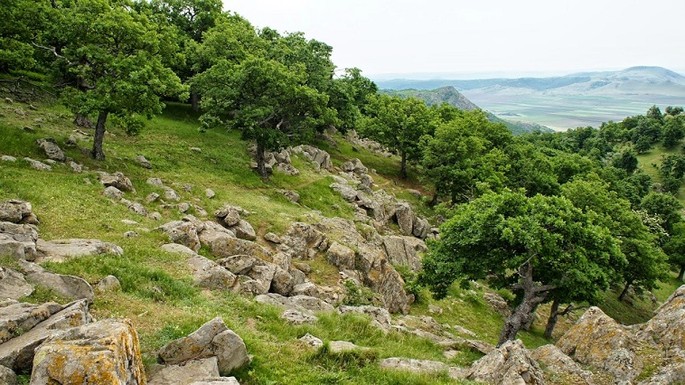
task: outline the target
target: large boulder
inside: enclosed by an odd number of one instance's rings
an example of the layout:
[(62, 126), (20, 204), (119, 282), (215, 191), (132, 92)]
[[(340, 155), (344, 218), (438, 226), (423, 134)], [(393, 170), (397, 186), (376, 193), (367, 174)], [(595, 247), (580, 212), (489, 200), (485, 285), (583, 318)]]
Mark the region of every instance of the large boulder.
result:
[(256, 243), (246, 240), (236, 238), (232, 238), (227, 236), (223, 236), (216, 239), (211, 242), (210, 245), (211, 252), (216, 256), (222, 258), (238, 255), (247, 255), (262, 259), (267, 259), (271, 255), (270, 251), (261, 246)]
[(64, 153), (56, 143), (51, 139), (38, 139), (37, 142), (38, 146), (42, 149), (48, 158), (59, 162), (63, 162), (67, 159)]
[(301, 145), (296, 147), (292, 148), (292, 153), (301, 154), (305, 158), (311, 162), (312, 162), (316, 170), (326, 169), (327, 170), (331, 168), (332, 166), (330, 155), (325, 151), (309, 145)]
[(181, 220), (183, 221), (172, 221), (161, 226), (160, 229), (166, 233), (171, 242), (183, 245), (191, 249), (196, 252), (200, 249), (201, 245), (199, 236), (198, 235), (198, 225), (192, 221)]
[(395, 218), (402, 234), (405, 235), (412, 235), (413, 233), (415, 216), (411, 207), (409, 204), (402, 202), (397, 204), (395, 211)]
[(406, 314), (409, 310), (409, 305), (413, 302), (413, 298), (407, 295), (404, 289), (404, 281), (398, 272), (388, 264), (384, 262), (378, 271), (374, 271), (368, 274), (369, 286), (381, 296), (383, 307), (392, 313), (400, 312)]
[(568, 384), (589, 385), (595, 384), (592, 378), (592, 373), (581, 368), (575, 361), (565, 354), (558, 348), (554, 345), (544, 345), (530, 352), (531, 357), (544, 368), (546, 383), (549, 385), (555, 384), (562, 385)]
[(15, 372), (10, 369), (3, 366), (0, 366), (0, 384), (9, 385), (17, 385), (18, 381)]
[(318, 298), (304, 295), (298, 295), (290, 297), (286, 297), (275, 293), (268, 293), (270, 294), (259, 295), (255, 297), (255, 302), (278, 306), (287, 309), (291, 309), (311, 313), (324, 311), (329, 312), (333, 311), (334, 307), (330, 304)]
[(68, 330), (45, 341), (41, 346), (36, 349), (31, 380), (32, 385), (71, 384), (98, 385), (109, 384), (116, 385), (121, 384), (144, 385), (146, 381), (143, 363), (141, 357), (138, 336), (130, 321), (108, 319)]
[(89, 256), (110, 254), (119, 256), (123, 255), (123, 249), (115, 244), (95, 239), (65, 239), (46, 241), (39, 239), (36, 244), (38, 254), (41, 261), (63, 262), (68, 259)]
[(545, 385), (542, 369), (539, 366), (531, 357), (529, 353), (525, 348), (520, 340), (506, 342), (498, 348), (489, 353), (474, 363), (468, 371), (466, 378), (470, 380), (482, 382), (495, 385), (507, 385), (511, 384), (524, 385)]
[(657, 344), (665, 350), (675, 352), (681, 350), (685, 350), (685, 284), (679, 288), (657, 309), (653, 318), (641, 326), (638, 337)]
[(38, 305), (26, 303), (21, 303), (13, 300), (9, 300), (0, 303), (0, 344), (8, 341), (30, 330), (38, 324), (44, 321), (63, 309), (63, 306), (53, 302), (50, 302)]
[(291, 224), (284, 237), (282, 237), (282, 246), (291, 257), (297, 259), (313, 259), (318, 251), (325, 251), (328, 247), (328, 242), (326, 236), (312, 225), (301, 222), (296, 222)]
[(20, 273), (11, 269), (0, 267), (0, 300), (11, 299), (18, 299), (29, 295), (34, 292), (34, 287), (25, 280), (24, 276)]
[(194, 283), (200, 287), (208, 289), (225, 290), (231, 289), (235, 285), (237, 276), (213, 261), (199, 255), (195, 255), (189, 258), (188, 264), (193, 273)]
[(354, 158), (342, 164), (341, 169), (342, 167), (343, 171), (354, 173), (359, 175), (368, 173), (368, 168), (365, 166), (363, 164), (358, 158)]
[(124, 174), (120, 172), (116, 172), (112, 174), (101, 172), (100, 175), (100, 182), (106, 187), (112, 186), (122, 191), (131, 192), (135, 191), (132, 182)]
[(198, 379), (209, 378), (219, 378), (218, 362), (217, 357), (212, 356), (207, 358), (192, 360), (179, 364), (166, 366), (151, 376), (148, 385), (189, 385), (195, 383)]
[(159, 362), (175, 365), (202, 358), (217, 357), (219, 372), (223, 375), (229, 374), (232, 370), (240, 368), (250, 361), (245, 344), (239, 336), (226, 327), (222, 319), (217, 317), (205, 324), (197, 330), (186, 337), (171, 342), (162, 348), (159, 353)]
[(342, 270), (347, 269), (354, 269), (355, 267), (356, 256), (354, 250), (350, 249), (350, 248), (340, 244), (337, 242), (333, 242), (327, 251), (327, 257), (329, 262), (335, 266)]
[(33, 361), (35, 348), (48, 338), (58, 334), (72, 327), (84, 325), (90, 323), (92, 319), (88, 311), (88, 302), (85, 300), (79, 300), (68, 305), (62, 310), (53, 315), (36, 325), (31, 330), (21, 334), (1, 344), (0, 345), (0, 364), (14, 370), (16, 372), (26, 372), (31, 369)]
[(236, 225), (230, 228), (235, 234), (238, 238), (247, 240), (252, 241), (256, 240), (256, 233), (253, 227), (246, 221), (241, 219)]
[(15, 223), (19, 223), (38, 224), (38, 220), (32, 211), (32, 207), (30, 203), (25, 201), (12, 199), (7, 201), (0, 202), (0, 221), (3, 221)]
[(36, 270), (27, 274), (26, 278), (29, 283), (48, 289), (64, 297), (72, 300), (85, 299), (91, 303), (94, 298), (94, 291), (91, 285), (81, 277), (57, 274), (44, 270), (36, 265)]
[(389, 260), (392, 265), (402, 265), (408, 267), (414, 271), (418, 271), (421, 267), (421, 258), (420, 254), (428, 250), (425, 244), (422, 240), (409, 236), (388, 236), (383, 238), (383, 244)]
[(37, 256), (36, 243), (38, 240), (38, 231), (35, 225), (29, 224), (17, 224), (10, 222), (0, 222), (0, 255), (12, 257), (18, 259), (34, 260)]

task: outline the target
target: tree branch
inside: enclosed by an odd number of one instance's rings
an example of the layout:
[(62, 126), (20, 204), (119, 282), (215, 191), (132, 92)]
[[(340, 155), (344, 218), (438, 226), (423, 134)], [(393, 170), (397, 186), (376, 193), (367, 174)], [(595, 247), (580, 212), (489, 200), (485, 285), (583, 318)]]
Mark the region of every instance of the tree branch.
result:
[(57, 52), (57, 48), (55, 47), (49, 47), (37, 44), (38, 43), (33, 42), (31, 43), (34, 47), (38, 48), (52, 52), (57, 58), (64, 59), (70, 67), (71, 66), (75, 64), (62, 55)]

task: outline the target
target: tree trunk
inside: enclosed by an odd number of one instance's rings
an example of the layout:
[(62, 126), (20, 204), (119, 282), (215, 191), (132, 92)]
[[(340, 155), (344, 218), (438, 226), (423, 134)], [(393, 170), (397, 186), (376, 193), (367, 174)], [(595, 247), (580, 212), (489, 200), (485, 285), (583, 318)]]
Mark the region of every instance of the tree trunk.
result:
[(429, 206), (431, 207), (435, 207), (433, 206), (437, 205), (439, 196), (437, 190), (436, 190), (433, 195), (431, 201), (429, 202)]
[(631, 282), (626, 282), (626, 284), (624, 288), (618, 298), (619, 301), (623, 301), (631, 285)]
[(681, 267), (680, 272), (678, 278), (680, 281), (684, 281), (685, 275), (685, 265), (684, 263)]
[(103, 143), (105, 132), (105, 124), (109, 113), (105, 111), (101, 111), (98, 116), (98, 118), (95, 130), (95, 134), (93, 144), (93, 148), (91, 154), (92, 158), (99, 160), (105, 160), (105, 155), (103, 151)]
[(265, 163), (265, 149), (263, 145), (261, 143), (257, 142), (256, 156), (257, 166), (257, 170), (259, 174), (262, 178), (268, 178), (268, 174)]
[(538, 306), (537, 306), (532, 310), (531, 315), (528, 319), (528, 321), (524, 324), (522, 329), (526, 331), (530, 331), (535, 320), (535, 315)]
[(555, 327), (558, 320), (560, 303), (558, 299), (555, 299), (552, 304), (549, 318), (543, 336), (548, 339), (552, 338), (553, 331)]
[(407, 177), (407, 156), (405, 152), (402, 152), (401, 155), (401, 166), (400, 175), (402, 179), (406, 179)]
[(517, 288), (523, 291), (523, 297), (522, 301), (516, 308), (512, 314), (506, 319), (497, 345), (500, 346), (507, 341), (515, 339), (517, 334), (529, 321), (538, 305), (544, 302), (549, 291), (555, 288), (549, 285), (539, 285), (534, 282), (532, 263), (526, 262), (519, 270), (520, 279)]
[(190, 94), (190, 100), (191, 106), (193, 111), (198, 112), (199, 112), (200, 108), (199, 104), (200, 100), (200, 95), (195, 91), (191, 91)]

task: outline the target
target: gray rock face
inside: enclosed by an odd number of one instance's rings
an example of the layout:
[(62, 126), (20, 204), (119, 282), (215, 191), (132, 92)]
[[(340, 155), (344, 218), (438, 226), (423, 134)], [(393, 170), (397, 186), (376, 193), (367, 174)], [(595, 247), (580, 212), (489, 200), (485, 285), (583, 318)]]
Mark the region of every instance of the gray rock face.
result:
[(532, 359), (520, 340), (509, 341), (480, 359), (472, 365), (467, 376), (468, 379), (498, 385), (518, 384), (535, 385), (544, 385), (544, 377), (542, 371), (536, 362)]
[(389, 331), (391, 327), (391, 322), (392, 320), (390, 314), (387, 309), (377, 307), (373, 306), (349, 306), (342, 305), (338, 309), (341, 314), (349, 313), (353, 313), (364, 314), (370, 316), (373, 324), (378, 327), (384, 330)]
[(333, 242), (327, 251), (327, 257), (329, 262), (335, 266), (342, 270), (347, 269), (353, 270), (355, 267), (356, 256), (354, 250), (351, 249), (336, 242)]
[(31, 384), (42, 385), (77, 383), (87, 385), (112, 384), (122, 384), (141, 385), (146, 383), (145, 374), (137, 334), (130, 321), (126, 320), (122, 321), (109, 319), (70, 329), (45, 341), (36, 351), (31, 379)]
[(220, 318), (215, 318), (204, 325), (188, 336), (171, 342), (161, 349), (159, 353), (159, 361), (170, 364), (179, 364), (192, 360), (204, 358), (217, 357), (219, 371), (222, 375), (226, 375), (235, 369), (242, 367), (250, 361), (245, 344), (239, 336), (227, 328)]
[(188, 264), (192, 270), (195, 284), (203, 288), (221, 290), (227, 290), (233, 288), (237, 279), (236, 275), (214, 262), (206, 258), (199, 255), (194, 255), (188, 260)]
[(52, 302), (36, 305), (9, 300), (0, 302), (0, 344), (8, 341), (30, 330), (35, 326), (63, 309), (62, 305)]
[(123, 192), (117, 188), (113, 186), (107, 186), (103, 192), (103, 196), (104, 195), (109, 198), (116, 201), (120, 201), (124, 196)]
[(30, 273), (26, 276), (27, 281), (35, 285), (47, 288), (62, 296), (74, 300), (85, 299), (91, 304), (94, 298), (94, 291), (90, 284), (82, 278), (76, 276), (56, 274), (44, 270)]
[(365, 174), (368, 172), (368, 168), (364, 166), (362, 162), (357, 158), (348, 161), (344, 163), (341, 167), (343, 171), (350, 172), (357, 174)]
[(38, 239), (38, 233), (37, 229), (34, 225), (24, 224), (16, 224), (9, 222), (0, 222), (0, 255), (9, 256), (21, 260), (34, 260), (37, 256), (36, 243)]
[(291, 149), (292, 153), (300, 154), (306, 159), (313, 163), (316, 170), (324, 169), (327, 170), (332, 168), (332, 163), (330, 158), (330, 154), (325, 151), (309, 145), (301, 145)]
[(532, 358), (537, 362), (543, 365), (546, 373), (551, 373), (555, 377), (559, 379), (558, 383), (569, 383), (581, 385), (593, 385), (592, 373), (583, 369), (574, 361), (554, 345), (544, 345), (534, 350), (530, 353)]
[(57, 144), (53, 140), (49, 139), (38, 139), (37, 142), (38, 146), (43, 150), (48, 158), (59, 162), (63, 162), (66, 160), (66, 156)]
[(193, 383), (198, 379), (207, 378), (219, 378), (218, 362), (216, 357), (210, 357), (208, 358), (193, 360), (177, 365), (169, 365), (152, 375), (148, 384), (151, 385), (189, 385)]
[(24, 160), (29, 163), (30, 166), (34, 169), (41, 171), (51, 171), (52, 167), (46, 164), (36, 160), (26, 157), (25, 156)]
[(161, 228), (168, 236), (171, 242), (183, 245), (197, 252), (201, 246), (200, 240), (198, 234), (198, 229), (196, 225), (190, 221), (175, 221), (164, 224)]
[(421, 360), (397, 357), (393, 357), (391, 358), (387, 358), (380, 361), (380, 367), (384, 369), (407, 371), (412, 373), (429, 374), (434, 374), (449, 371), (449, 366), (444, 363), (437, 361)]
[(256, 302), (279, 306), (281, 306), (287, 309), (291, 309), (309, 313), (325, 311), (334, 311), (334, 307), (330, 304), (318, 298), (309, 296), (299, 295), (288, 297), (273, 293), (263, 295), (259, 295), (254, 298)]
[(9, 385), (17, 385), (18, 383), (16, 375), (12, 370), (3, 366), (0, 366), (0, 384)]
[(115, 172), (114, 174), (101, 173), (100, 178), (100, 182), (106, 187), (112, 186), (122, 191), (131, 192), (135, 191), (134, 187), (129, 178), (126, 177), (123, 173), (119, 172)]
[(405, 203), (401, 203), (396, 206), (395, 214), (396, 220), (402, 234), (407, 235), (412, 235), (414, 227), (414, 220), (415, 216), (411, 208), (412, 207)]
[(414, 271), (418, 271), (421, 267), (421, 258), (420, 254), (427, 250), (425, 243), (421, 240), (414, 237), (404, 236), (388, 236), (383, 239), (384, 247), (389, 261), (394, 265), (403, 265), (408, 267)]
[(34, 353), (34, 349), (49, 337), (60, 333), (64, 330), (76, 326), (85, 325), (91, 321), (86, 300), (79, 300), (68, 305), (62, 310), (51, 316), (38, 324), (29, 331), (11, 339), (0, 345), (0, 364), (14, 370), (16, 372), (25, 372), (30, 370), (33, 363)]
[(291, 323), (296, 325), (300, 325), (310, 323), (315, 323), (318, 319), (316, 316), (292, 309), (289, 309), (284, 311), (284, 312), (281, 316), (281, 318)]
[(246, 221), (241, 219), (238, 224), (230, 228), (235, 234), (238, 238), (252, 241), (256, 240), (256, 233), (253, 227)]
[(23, 275), (11, 269), (0, 267), (0, 300), (11, 299), (18, 299), (29, 295), (34, 292), (34, 287), (25, 280)]
[(48, 261), (61, 262), (71, 258), (76, 258), (85, 256), (102, 255), (108, 254), (120, 256), (123, 255), (123, 249), (115, 244), (93, 239), (63, 239), (49, 241), (39, 240), (36, 244), (37, 250), (41, 261)]
[(18, 200), (9, 200), (7, 201), (0, 202), (0, 222), (9, 222), (17, 224), (38, 224), (38, 221), (32, 211), (32, 207), (29, 202)]
[(221, 237), (214, 240), (210, 243), (210, 248), (213, 254), (219, 257), (229, 257), (239, 255), (246, 255), (253, 256), (260, 259), (266, 259), (271, 253), (260, 245), (250, 241), (236, 238), (225, 237)]

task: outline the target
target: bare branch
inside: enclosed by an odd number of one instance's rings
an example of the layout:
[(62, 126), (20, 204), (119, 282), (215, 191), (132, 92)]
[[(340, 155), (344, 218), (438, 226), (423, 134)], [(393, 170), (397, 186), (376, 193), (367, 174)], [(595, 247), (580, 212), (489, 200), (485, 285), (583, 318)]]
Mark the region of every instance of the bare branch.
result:
[(31, 43), (34, 47), (39, 48), (45, 50), (50, 51), (57, 57), (63, 59), (67, 62), (68, 65), (74, 65), (74, 63), (73, 63), (65, 57), (57, 52), (57, 48), (55, 47), (49, 47), (37, 44), (38, 43), (33, 42)]

